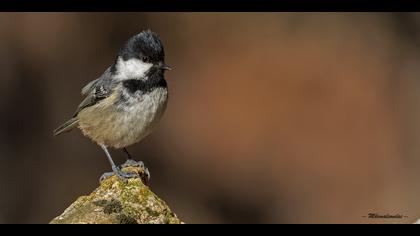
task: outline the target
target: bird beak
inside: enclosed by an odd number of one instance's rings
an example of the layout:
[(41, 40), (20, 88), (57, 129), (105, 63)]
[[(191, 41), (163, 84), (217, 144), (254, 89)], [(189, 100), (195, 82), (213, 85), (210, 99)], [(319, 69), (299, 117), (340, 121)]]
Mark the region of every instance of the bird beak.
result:
[(169, 66), (165, 64), (162, 64), (160, 67), (161, 69), (166, 70), (171, 70), (173, 69)]

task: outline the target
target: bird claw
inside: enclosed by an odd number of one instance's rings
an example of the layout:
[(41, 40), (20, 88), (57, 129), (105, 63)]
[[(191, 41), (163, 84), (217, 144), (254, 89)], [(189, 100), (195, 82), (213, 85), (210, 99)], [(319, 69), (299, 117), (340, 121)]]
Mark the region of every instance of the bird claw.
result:
[(121, 168), (130, 167), (130, 166), (134, 167), (138, 167), (146, 169), (145, 168), (145, 166), (143, 162), (141, 161), (136, 161), (132, 159), (127, 159), (127, 160), (123, 165), (122, 163)]
[(99, 181), (100, 183), (106, 179), (114, 175), (117, 175), (121, 180), (126, 181), (131, 178), (139, 178), (140, 176), (138, 174), (134, 173), (128, 173), (124, 172), (117, 168), (113, 168), (113, 172), (109, 172), (105, 173), (101, 176)]
[(132, 159), (127, 159), (127, 160), (123, 165), (122, 163), (121, 168), (130, 167), (138, 167), (144, 170), (143, 171), (140, 175), (139, 177), (143, 180), (143, 182), (147, 184), (150, 180), (150, 173), (147, 167), (145, 167), (144, 163), (141, 161), (136, 161)]
[[(121, 166), (121, 170), (117, 167), (113, 168), (113, 172), (108, 172), (103, 174), (100, 178), (100, 183), (106, 179), (114, 175), (117, 175), (121, 180), (126, 181), (131, 178), (140, 178), (145, 182), (143, 183), (148, 183), (150, 179), (150, 173), (148, 169), (147, 169), (142, 161), (138, 161), (138, 162), (131, 159), (128, 159), (125, 163), (121, 165)], [(139, 174), (137, 173), (127, 173), (122, 171), (122, 168), (126, 168), (127, 167), (138, 167), (144, 170), (143, 171), (143, 172)]]

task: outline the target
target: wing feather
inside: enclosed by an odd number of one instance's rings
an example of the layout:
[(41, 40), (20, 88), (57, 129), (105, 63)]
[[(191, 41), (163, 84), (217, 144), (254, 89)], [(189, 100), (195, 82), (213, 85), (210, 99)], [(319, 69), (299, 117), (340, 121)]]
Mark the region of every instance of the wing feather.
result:
[(90, 82), (82, 88), (81, 94), (86, 96), (84, 100), (80, 103), (77, 109), (72, 118), (63, 124), (53, 131), (53, 135), (58, 135), (62, 133), (67, 132), (71, 130), (78, 125), (79, 120), (77, 116), (79, 112), (87, 107), (92, 106), (96, 104), (100, 101), (110, 96), (113, 90), (116, 85), (112, 80), (112, 75), (110, 66), (100, 77)]
[(86, 96), (84, 100), (80, 103), (76, 111), (72, 117), (76, 117), (79, 112), (85, 108), (92, 106), (96, 104), (100, 101), (106, 98), (111, 94), (114, 87), (115, 87), (115, 83), (112, 81), (111, 77), (110, 66), (99, 78), (94, 80), (90, 82), (82, 89), (81, 93)]

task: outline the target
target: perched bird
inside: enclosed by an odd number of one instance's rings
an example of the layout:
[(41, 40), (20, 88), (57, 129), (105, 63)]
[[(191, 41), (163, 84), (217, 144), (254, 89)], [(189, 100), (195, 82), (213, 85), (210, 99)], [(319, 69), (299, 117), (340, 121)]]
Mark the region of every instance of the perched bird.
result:
[(128, 178), (135, 177), (134, 174), (122, 172), (115, 164), (108, 150), (109, 147), (123, 150), (131, 162), (135, 163), (126, 149), (126, 147), (139, 142), (151, 133), (162, 116), (167, 106), (168, 96), (167, 82), (164, 77), (164, 71), (172, 69), (164, 63), (164, 48), (158, 35), (150, 30), (146, 30), (130, 38), (119, 51), (114, 63), (98, 78), (88, 83), (80, 92), (86, 97), (78, 107), (72, 118), (53, 131), (54, 136), (67, 132), (78, 126), (83, 134), (98, 144), (104, 151), (111, 165), (113, 172), (121, 178)]

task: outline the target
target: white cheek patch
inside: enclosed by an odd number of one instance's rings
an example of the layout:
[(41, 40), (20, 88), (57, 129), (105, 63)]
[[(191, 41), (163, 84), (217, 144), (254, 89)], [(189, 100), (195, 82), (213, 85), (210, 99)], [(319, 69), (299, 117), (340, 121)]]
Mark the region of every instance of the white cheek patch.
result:
[(128, 59), (130, 60), (125, 61), (121, 58), (119, 58), (116, 65), (118, 73), (119, 74), (115, 76), (116, 79), (120, 79), (122, 80), (132, 78), (143, 78), (146, 73), (153, 65), (152, 63), (145, 63), (138, 59), (134, 58)]

